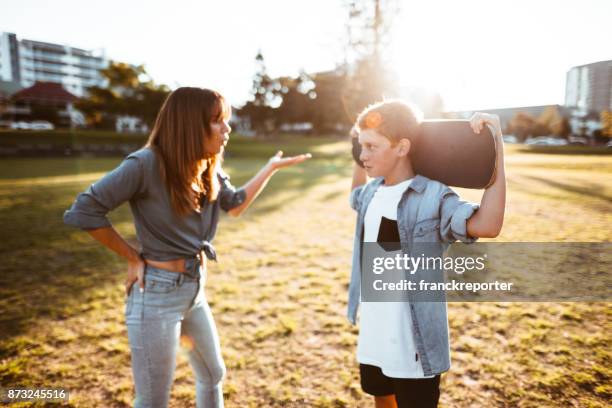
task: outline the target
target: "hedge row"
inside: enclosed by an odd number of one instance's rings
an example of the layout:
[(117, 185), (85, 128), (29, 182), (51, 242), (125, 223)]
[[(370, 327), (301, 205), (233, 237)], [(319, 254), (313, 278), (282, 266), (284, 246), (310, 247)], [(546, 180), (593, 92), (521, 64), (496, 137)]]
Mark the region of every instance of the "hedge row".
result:
[[(77, 130), (31, 131), (5, 131), (0, 131), (0, 156), (30, 156), (34, 157), (43, 156), (74, 156), (85, 155), (100, 156), (125, 155), (142, 147), (146, 142), (148, 135), (140, 134), (136, 135), (102, 131)], [(257, 158), (265, 159), (271, 156), (279, 150), (283, 150), (285, 156), (309, 152), (313, 147), (339, 140), (337, 137), (306, 137), (299, 135), (278, 135), (271, 139), (263, 140), (232, 133), (230, 142), (227, 148), (227, 156)], [(334, 155), (319, 154), (318, 157)], [(347, 155), (349, 145), (347, 141)]]

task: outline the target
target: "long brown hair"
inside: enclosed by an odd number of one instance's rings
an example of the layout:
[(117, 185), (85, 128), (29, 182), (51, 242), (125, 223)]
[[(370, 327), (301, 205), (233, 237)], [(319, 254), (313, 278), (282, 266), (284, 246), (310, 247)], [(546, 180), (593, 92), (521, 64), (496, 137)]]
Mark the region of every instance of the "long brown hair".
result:
[[(220, 165), (221, 155), (212, 152), (209, 146), (211, 135), (211, 122), (229, 118), (231, 108), (222, 95), (212, 90), (193, 87), (181, 87), (172, 92), (165, 100), (157, 116), (153, 129), (145, 146), (153, 148), (160, 160), (160, 172), (168, 190), (172, 206), (176, 214), (183, 216), (194, 210), (199, 208), (199, 200), (194, 198), (192, 184), (196, 183), (205, 198), (211, 201), (216, 200), (219, 189), (219, 183), (216, 177), (216, 166)], [(206, 169), (198, 176), (204, 165)]]

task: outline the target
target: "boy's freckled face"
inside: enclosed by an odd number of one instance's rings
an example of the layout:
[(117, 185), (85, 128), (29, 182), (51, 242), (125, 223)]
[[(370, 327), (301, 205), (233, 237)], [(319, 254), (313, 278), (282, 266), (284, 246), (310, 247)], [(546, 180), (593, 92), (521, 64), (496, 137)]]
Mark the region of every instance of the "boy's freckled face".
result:
[(360, 159), (363, 163), (368, 176), (371, 177), (385, 177), (394, 167), (398, 158), (394, 147), (392, 147), (389, 139), (372, 129), (368, 129), (360, 132), (358, 139), (362, 149), (360, 155)]

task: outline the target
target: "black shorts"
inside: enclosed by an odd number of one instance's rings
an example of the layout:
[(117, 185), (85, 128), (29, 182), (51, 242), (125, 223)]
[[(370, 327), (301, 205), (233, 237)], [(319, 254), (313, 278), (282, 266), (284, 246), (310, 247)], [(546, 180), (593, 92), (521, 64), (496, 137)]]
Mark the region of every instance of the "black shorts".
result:
[(397, 402), (398, 408), (433, 408), (437, 407), (440, 394), (439, 388), (440, 378), (439, 374), (432, 378), (415, 379), (393, 378), (386, 376), (379, 367), (364, 364), (360, 364), (360, 368), (361, 386), (364, 392), (374, 396), (385, 396), (394, 394)]

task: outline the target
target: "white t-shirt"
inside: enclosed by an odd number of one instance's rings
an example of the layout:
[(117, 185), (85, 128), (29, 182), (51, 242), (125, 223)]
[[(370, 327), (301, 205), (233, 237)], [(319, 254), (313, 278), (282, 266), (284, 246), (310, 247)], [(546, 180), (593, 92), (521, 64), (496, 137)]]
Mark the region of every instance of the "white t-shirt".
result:
[[(386, 376), (394, 378), (431, 378), (435, 376), (424, 376), (420, 358), (417, 360), (417, 352), (413, 336), (412, 323), (409, 304), (404, 302), (362, 302), (359, 322), (360, 326), (357, 353), (357, 362), (379, 367)], [(403, 194), (413, 180), (410, 179), (391, 186), (381, 185), (375, 193), (366, 211), (364, 223), (364, 242), (391, 242), (388, 238), (391, 229), (397, 231), (397, 206)], [(384, 222), (385, 226), (384, 232), (381, 226)], [(391, 257), (394, 252), (388, 253)]]

